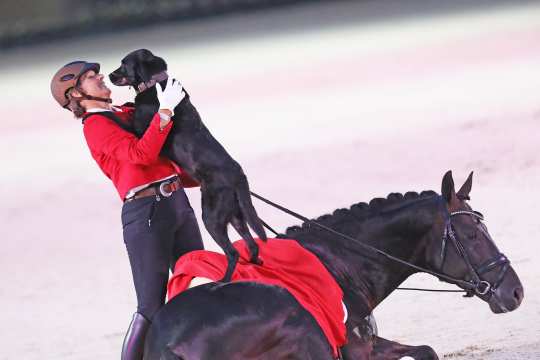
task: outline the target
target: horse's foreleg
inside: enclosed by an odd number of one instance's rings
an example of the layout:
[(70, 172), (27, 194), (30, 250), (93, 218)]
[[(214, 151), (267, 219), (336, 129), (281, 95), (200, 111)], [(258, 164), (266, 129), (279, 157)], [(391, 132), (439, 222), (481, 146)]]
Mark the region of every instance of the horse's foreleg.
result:
[(370, 360), (373, 346), (371, 331), (368, 327), (369, 325), (366, 320), (357, 327), (347, 327), (347, 344), (341, 348), (342, 356), (344, 360)]
[(416, 346), (405, 345), (382, 338), (374, 336), (372, 341), (373, 347), (370, 359), (373, 360), (396, 360), (408, 357), (417, 360), (439, 360), (438, 356), (432, 348), (426, 345)]

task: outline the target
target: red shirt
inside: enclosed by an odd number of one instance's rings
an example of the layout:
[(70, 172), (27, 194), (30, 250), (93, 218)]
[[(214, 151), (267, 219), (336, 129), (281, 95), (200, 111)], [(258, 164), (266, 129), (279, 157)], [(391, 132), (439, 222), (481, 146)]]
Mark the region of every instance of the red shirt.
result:
[[(154, 115), (148, 128), (140, 139), (120, 127), (113, 121), (99, 113), (93, 113), (84, 121), (83, 132), (92, 156), (106, 176), (113, 182), (122, 201), (130, 189), (162, 179), (175, 174), (180, 175), (183, 187), (199, 186), (196, 182), (183, 172), (181, 168), (167, 158), (159, 156), (160, 151), (172, 127), (172, 121), (160, 131), (160, 118), (158, 112)], [(116, 116), (127, 123), (132, 120), (134, 109), (130, 107), (122, 106), (120, 111), (114, 111)]]
[[(264, 264), (260, 266), (249, 262), (250, 255), (244, 240), (234, 242), (234, 247), (238, 250), (240, 257), (232, 277), (232, 282), (239, 281), (250, 281), (279, 286), (287, 289), (306, 310), (310, 312), (320, 326), (331, 346), (336, 358), (338, 353), (337, 349), (346, 343), (346, 328), (344, 324), (345, 311), (342, 304), (343, 292), (335, 280), (323, 264), (315, 255), (299, 245), (297, 241), (286, 239), (270, 239), (266, 242), (256, 239), (259, 249), (259, 255)], [(194, 277), (203, 277), (216, 281), (222, 278), (227, 267), (227, 260), (224, 255), (211, 251), (199, 250), (190, 252), (180, 257), (175, 266), (174, 272), (168, 284), (168, 297), (169, 301), (187, 288)]]

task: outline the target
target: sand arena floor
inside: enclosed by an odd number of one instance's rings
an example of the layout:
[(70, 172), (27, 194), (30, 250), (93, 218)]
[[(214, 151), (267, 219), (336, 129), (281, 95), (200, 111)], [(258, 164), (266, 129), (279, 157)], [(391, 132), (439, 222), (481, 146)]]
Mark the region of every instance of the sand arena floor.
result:
[[(451, 168), (459, 186), (471, 170), (475, 171), (471, 205), (485, 214), (488, 227), (500, 249), (510, 258), (525, 287), (525, 301), (516, 312), (495, 316), (479, 299), (462, 299), (460, 295), (396, 292), (375, 311), (381, 336), (406, 343), (432, 345), (440, 355), (452, 359), (540, 359), (539, 195), (540, 61), (540, 6), (530, 1), (512, 7), (504, 2), (476, 10), (441, 13), (434, 8), (433, 15), (416, 16), (420, 0), (406, 5), (396, 1), (299, 6), (284, 10), (189, 23), (37, 46), (0, 54), (2, 128), (0, 132), (1, 184), (0, 302), (2, 315), (0, 359), (117, 359), (125, 330), (136, 304), (120, 226), (120, 202), (113, 188), (90, 158), (78, 122), (56, 107), (49, 95), (49, 79), (59, 65), (77, 58), (100, 61), (105, 72), (113, 70), (126, 52), (144, 46), (168, 60), (171, 74), (181, 79), (210, 129), (246, 170), (252, 189), (311, 217), (397, 191), (439, 190), (443, 173)], [(297, 223), (294, 219), (256, 202), (260, 215), (277, 229)], [(404, 285), (452, 288), (428, 276), (414, 275)], [(133, 97), (128, 89), (112, 89), (118, 104)], [(198, 216), (200, 212), (198, 189), (187, 191)], [(218, 249), (205, 232), (205, 242), (210, 249)]]

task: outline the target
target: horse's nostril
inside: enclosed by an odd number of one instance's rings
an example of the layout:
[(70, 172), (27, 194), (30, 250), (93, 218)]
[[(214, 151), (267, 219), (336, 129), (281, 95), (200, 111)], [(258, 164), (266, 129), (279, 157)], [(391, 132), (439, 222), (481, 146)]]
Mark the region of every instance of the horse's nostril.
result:
[(514, 294), (514, 299), (516, 300), (517, 304), (520, 304), (523, 298), (524, 294), (523, 288), (520, 286), (516, 288), (515, 287)]

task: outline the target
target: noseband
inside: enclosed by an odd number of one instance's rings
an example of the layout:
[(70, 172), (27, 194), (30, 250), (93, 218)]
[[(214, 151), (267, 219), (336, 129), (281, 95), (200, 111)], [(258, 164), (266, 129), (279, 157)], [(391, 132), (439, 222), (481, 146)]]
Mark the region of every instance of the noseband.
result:
[[(498, 251), (496, 256), (484, 262), (477, 267), (473, 265), (463, 243), (458, 239), (451, 220), (453, 216), (464, 215), (469, 215), (481, 221), (485, 219), (480, 212), (465, 210), (459, 211), (451, 212), (447, 218), (442, 238), (441, 255), (441, 264), (440, 268), (442, 273), (446, 251), (446, 246), (448, 239), (453, 243), (459, 254), (468, 267), (471, 278), (471, 288), (466, 290), (466, 297), (471, 297), (475, 295), (491, 297), (493, 293), (501, 284), (510, 266), (510, 262), (507, 257)], [(494, 283), (481, 279), (481, 275), (489, 272), (500, 267), (497, 279)], [(486, 230), (481, 229), (482, 233), (493, 243), (493, 241)]]

